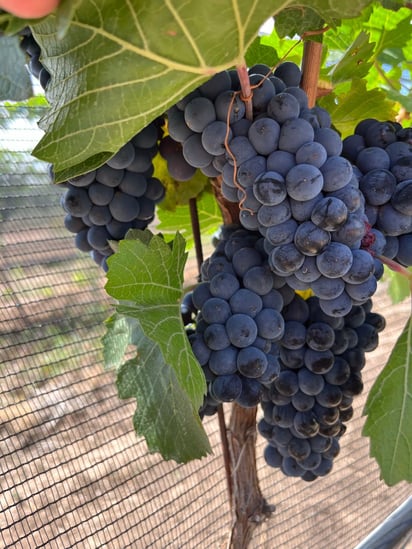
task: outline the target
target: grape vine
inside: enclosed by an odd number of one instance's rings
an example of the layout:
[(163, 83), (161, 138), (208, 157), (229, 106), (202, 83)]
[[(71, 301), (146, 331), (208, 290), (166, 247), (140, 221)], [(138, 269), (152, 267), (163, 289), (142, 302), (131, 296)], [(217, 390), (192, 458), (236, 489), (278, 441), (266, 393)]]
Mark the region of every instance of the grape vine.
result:
[[(395, 45), (405, 53), (412, 46), (409, 38), (395, 40), (394, 34), (411, 23), (409, 10), (396, 5), (394, 11), (372, 4), (356, 19), (357, 37), (352, 36), (345, 1), (324, 11), (322, 2), (303, 3), (304, 21), (297, 17), (296, 6), (286, 7), (280, 2), (258, 2), (256, 10), (248, 13), (249, 3), (238, 1), (237, 26), (230, 20), (226, 29), (216, 21), (215, 45), (223, 31), (228, 44), (237, 32), (240, 46), (231, 46), (223, 62), (198, 29), (188, 30), (189, 14), (186, 4), (154, 47), (151, 34), (152, 14), (133, 5), (136, 13), (147, 26), (139, 26), (139, 42), (125, 42), (119, 63), (129, 55), (142, 74), (131, 87), (132, 70), (129, 66), (123, 75), (117, 70), (104, 91), (93, 106), (83, 101), (84, 85), (78, 77), (90, 55), (80, 29), (94, 30), (106, 46), (123, 43), (128, 10), (119, 11), (119, 27), (110, 32), (91, 23), (88, 2), (80, 2), (63, 30), (54, 16), (24, 28), (8, 16), (0, 16), (0, 26), (17, 33), (30, 71), (43, 87), (52, 108), (41, 124), (48, 131), (34, 153), (52, 163), (51, 178), (61, 184), (65, 227), (75, 235), (73, 243), (107, 271), (107, 293), (119, 300), (116, 315), (110, 319), (104, 342), (107, 361), (118, 368), (117, 379), (120, 398), (136, 398), (139, 407), (134, 419), (136, 431), (145, 436), (151, 450), (160, 451), (165, 458), (184, 461), (205, 455), (210, 451), (200, 420), (219, 412), (223, 438), (227, 438), (221, 404), (232, 403), (227, 471), (233, 506), (238, 513), (232, 532), (233, 547), (246, 547), (252, 532), (250, 515), (267, 516), (271, 511), (261, 495), (256, 476), (251, 481), (252, 504), (244, 506), (242, 486), (254, 460), (256, 430), (266, 440), (265, 463), (286, 475), (312, 481), (331, 472), (353, 410), (353, 400), (363, 389), (362, 375), (367, 353), (377, 348), (385, 320), (371, 303), (386, 265), (403, 274), (411, 286), (412, 244), (412, 130), (404, 116), (395, 120), (395, 107), (402, 113), (412, 110), (402, 80), (407, 72), (401, 62), (391, 65), (384, 53)], [(214, 252), (205, 260), (201, 257), (200, 234), (195, 234), (199, 266), (199, 282), (189, 292), (183, 292), (183, 269), (186, 255), (180, 234), (172, 241), (148, 231), (156, 216), (163, 222), (177, 201), (173, 192), (194, 186), (198, 201), (210, 199), (221, 208), (224, 222), (214, 239)], [(388, 450), (400, 462), (396, 474), (385, 469), (376, 427), (383, 420), (376, 411), (378, 389), (373, 388), (365, 410), (369, 414), (364, 428), (388, 484), (411, 479), (412, 457), (406, 445), (401, 451), (392, 440)], [(405, 374), (394, 392), (403, 396), (401, 409), (396, 408), (397, 431), (405, 436), (412, 416), (410, 322), (387, 366)], [(72, 101), (81, 109), (90, 108), (91, 127), (81, 126), (79, 143), (74, 143), (75, 126), (71, 109)], [(392, 35), (375, 42), (379, 19), (388, 11), (393, 19)], [(270, 36), (254, 37), (265, 17), (275, 14), (276, 27)], [(179, 425), (178, 443), (166, 428), (158, 406), (161, 398), (165, 414)], [(156, 396), (149, 370), (155, 360), (156, 371), (165, 381)], [(181, 33), (175, 58), (165, 56), (172, 36)], [(189, 196), (194, 233), (199, 232), (195, 196)], [(61, 58), (70, 59), (78, 73), (69, 76), (59, 65)], [(348, 49), (336, 62), (338, 33)], [(284, 38), (288, 31), (302, 35), (305, 45)], [(123, 356), (130, 343), (137, 350), (133, 359), (125, 362)], [(115, 358), (109, 351), (116, 336), (122, 340)], [(98, 129), (96, 115), (101, 100), (105, 111)], [(165, 6), (155, 17), (166, 20), (170, 14)], [(384, 369), (378, 384), (389, 391)], [(102, 22), (112, 2), (106, 1), (101, 10)], [(391, 80), (403, 69), (398, 88)], [(62, 84), (69, 79), (74, 84), (68, 93)], [(112, 122), (105, 112), (117, 109)], [(367, 90), (373, 76), (379, 85)], [(369, 99), (359, 111), (360, 97)], [(209, 182), (199, 185), (199, 174)], [(381, 71), (389, 64), (388, 77)], [(117, 95), (116, 85), (126, 96)], [(397, 400), (388, 392), (387, 401)]]

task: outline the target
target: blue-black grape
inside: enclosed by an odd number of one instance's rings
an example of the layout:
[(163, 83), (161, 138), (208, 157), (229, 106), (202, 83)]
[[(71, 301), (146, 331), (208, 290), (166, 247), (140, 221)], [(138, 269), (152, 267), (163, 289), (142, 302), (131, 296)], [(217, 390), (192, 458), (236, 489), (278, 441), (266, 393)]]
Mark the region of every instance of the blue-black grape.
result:
[(327, 152), (325, 148), (322, 144), (315, 141), (310, 141), (312, 142), (305, 143), (297, 150), (295, 156), (297, 164), (309, 164), (313, 165), (318, 168), (319, 168), (324, 164), (327, 159)]
[(308, 142), (313, 141), (314, 137), (314, 131), (309, 122), (301, 118), (295, 118), (293, 119), (288, 119), (282, 124), (279, 137), (279, 143), (278, 145), (279, 149), (295, 154), (302, 145)]
[(317, 197), (323, 188), (323, 176), (320, 170), (316, 166), (309, 164), (298, 164), (290, 169), (286, 176), (286, 189), (289, 196), (297, 201), (304, 202)]
[(253, 184), (253, 193), (256, 198), (261, 204), (269, 206), (277, 205), (283, 202), (287, 195), (285, 181), (282, 175), (277, 172), (263, 172), (255, 180)]
[(229, 301), (231, 309), (233, 313), (243, 313), (248, 315), (253, 318), (259, 313), (263, 306), (262, 299), (259, 295), (254, 292), (245, 288), (240, 288), (231, 296)]
[(248, 138), (251, 143), (258, 154), (267, 156), (277, 148), (279, 140), (280, 128), (280, 124), (271, 118), (263, 117), (255, 120), (251, 125), (248, 132)]
[(316, 256), (330, 243), (331, 237), (329, 232), (316, 225), (311, 221), (305, 221), (297, 227), (294, 238), (294, 244), (298, 250), (307, 256)]
[(210, 124), (216, 120), (216, 114), (213, 102), (206, 97), (199, 96), (194, 98), (185, 106), (184, 115), (185, 122), (189, 129), (195, 132), (200, 133)]
[(63, 196), (63, 207), (66, 212), (74, 216), (81, 217), (87, 215), (93, 205), (88, 195), (87, 190), (83, 188), (79, 188), (70, 186), (66, 191)]
[(269, 102), (267, 107), (267, 111), (270, 117), (280, 124), (282, 124), (288, 120), (295, 119), (299, 116), (300, 108), (299, 102), (293, 95), (286, 92), (282, 92), (275, 95)]
[(240, 349), (237, 356), (237, 367), (240, 373), (246, 377), (251, 378), (258, 378), (264, 374), (267, 368), (268, 362), (266, 354), (258, 348), (251, 345), (245, 348)]

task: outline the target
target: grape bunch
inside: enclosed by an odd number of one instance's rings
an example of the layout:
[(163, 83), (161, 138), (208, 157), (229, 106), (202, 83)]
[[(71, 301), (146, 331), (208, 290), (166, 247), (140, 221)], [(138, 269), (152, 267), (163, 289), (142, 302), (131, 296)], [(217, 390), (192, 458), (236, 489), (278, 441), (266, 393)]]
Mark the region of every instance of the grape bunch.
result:
[(223, 197), (240, 205), (240, 222), (246, 229), (259, 231), (264, 238), (264, 244), (272, 271), (294, 290), (311, 290), (318, 296), (321, 308), (329, 315), (342, 316), (348, 313), (353, 305), (363, 303), (375, 293), (382, 266), (369, 254), (373, 249), (364, 250), (365, 238), (371, 231), (365, 211), (365, 200), (359, 188), (359, 181), (350, 161), (341, 155), (343, 145), (339, 134), (332, 129), (329, 114), (319, 107), (309, 108), (306, 94), (299, 86), (301, 75), (299, 67), (286, 61), (273, 72), (265, 65), (256, 65), (248, 70), (252, 89), (253, 120), (247, 120), (245, 106), (239, 95), (239, 82), (236, 71), (227, 71), (219, 74), (190, 94), (167, 112), (169, 133), (167, 146), (169, 167), (188, 177), (197, 167), (210, 177), (221, 176)]
[[(195, 356), (202, 367), (208, 384), (208, 396), (205, 403), (213, 413), (219, 403), (234, 401), (245, 407), (255, 407), (261, 400), (264, 385), (274, 380), (279, 373), (280, 368), (278, 360), (279, 348), (277, 342), (283, 337), (284, 321), (281, 313), (284, 303), (282, 291), (275, 288), (275, 277), (268, 267), (267, 258), (262, 246), (263, 240), (259, 233), (231, 227), (224, 229), (226, 233), (211, 256), (202, 266), (202, 280), (183, 303), (184, 322), (194, 321), (194, 331), (188, 336)], [(206, 410), (201, 410), (202, 416)]]
[[(162, 200), (165, 194), (164, 186), (158, 178), (154, 177), (153, 158), (157, 155), (162, 135), (163, 118), (161, 117), (152, 122), (129, 141), (109, 160), (99, 168), (71, 179), (61, 184), (65, 189), (61, 199), (61, 204), (65, 212), (64, 224), (67, 230), (75, 234), (75, 246), (81, 251), (90, 253), (95, 262), (107, 270), (107, 259), (114, 251), (108, 242), (122, 240), (129, 229), (144, 229), (154, 218), (156, 204)], [(39, 78), (42, 86), (46, 88), (51, 76), (39, 61), (40, 49), (29, 29), (25, 29), (20, 46), (30, 58), (29, 69), (35, 77)], [(52, 167), (50, 171), (53, 179)]]
[(280, 373), (267, 389), (261, 404), (264, 414), (258, 425), (259, 432), (269, 442), (264, 451), (265, 462), (270, 466), (281, 469), (285, 475), (311, 481), (330, 472), (340, 449), (339, 441), (346, 429), (346, 423), (353, 415), (352, 399), (363, 390), (362, 371), (365, 364), (365, 353), (374, 350), (378, 344), (378, 334), (385, 326), (384, 317), (371, 311), (372, 300), (353, 306), (349, 314), (342, 318), (332, 317), (322, 311), (317, 297), (313, 296), (305, 301), (297, 293), (293, 300), (282, 312), (285, 323), (284, 335), (280, 341)]
[(365, 119), (356, 126), (354, 133), (343, 140), (343, 149), (342, 153), (354, 166), (359, 178), (359, 188), (365, 198), (365, 212), (375, 238), (373, 244), (373, 251), (406, 266), (412, 265), (412, 128), (404, 128), (396, 122), (385, 122), (374, 119)]
[(62, 206), (66, 213), (64, 220), (65, 227), (71, 232), (75, 233), (75, 245), (81, 251), (90, 252), (94, 260), (105, 269), (107, 257), (114, 253), (109, 243), (112, 239), (116, 241), (123, 239), (129, 229), (144, 229), (154, 219), (155, 205), (164, 198), (165, 191), (161, 181), (153, 176), (152, 158), (157, 154), (159, 134), (161, 130), (161, 121), (154, 121), (122, 147), (114, 156), (98, 169), (69, 180), (63, 184), (66, 188), (61, 200)]

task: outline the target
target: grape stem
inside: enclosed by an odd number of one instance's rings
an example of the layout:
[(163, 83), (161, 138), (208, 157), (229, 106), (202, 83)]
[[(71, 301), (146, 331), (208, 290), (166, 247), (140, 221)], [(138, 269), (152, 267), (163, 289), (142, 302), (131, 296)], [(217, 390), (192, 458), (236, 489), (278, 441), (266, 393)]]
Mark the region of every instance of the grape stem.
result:
[(241, 100), (245, 103), (246, 113), (245, 115), (248, 120), (253, 121), (253, 108), (252, 101), (253, 93), (251, 89), (250, 83), (247, 66), (244, 62), (243, 64), (237, 66), (237, 71), (239, 78), (241, 90)]
[(308, 99), (308, 105), (310, 109), (315, 106), (316, 101), (318, 94), (318, 81), (321, 64), (322, 52), (322, 43), (310, 40), (306, 40), (303, 47), (302, 70), (302, 78), (300, 86), (306, 92)]
[(232, 501), (232, 509), (233, 517), (231, 531), (226, 549), (246, 549), (249, 545), (256, 527), (273, 513), (275, 507), (268, 504), (261, 493), (257, 474), (256, 459), (256, 407), (250, 408), (244, 408), (234, 403), (230, 420), (229, 433), (229, 442), (233, 488)]
[(201, 266), (203, 262), (203, 253), (201, 239), (201, 235), (199, 219), (197, 205), (197, 199), (192, 197), (189, 201), (190, 217), (191, 219), (192, 231), (194, 239), (196, 256), (197, 261), (198, 273), (200, 277)]
[(375, 257), (380, 260), (383, 264), (387, 265), (391, 270), (400, 274), (405, 277), (409, 280), (410, 284), (412, 284), (412, 272), (395, 261), (384, 256), (376, 254)]

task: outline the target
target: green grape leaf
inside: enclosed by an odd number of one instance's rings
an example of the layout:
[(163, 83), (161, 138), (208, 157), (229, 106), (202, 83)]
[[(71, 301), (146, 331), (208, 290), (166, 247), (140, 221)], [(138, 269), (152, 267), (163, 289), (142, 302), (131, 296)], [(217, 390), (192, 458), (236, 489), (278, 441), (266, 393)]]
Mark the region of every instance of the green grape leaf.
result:
[(265, 45), (261, 43), (261, 37), (256, 37), (249, 47), (245, 55), (245, 60), (249, 68), (250, 67), (257, 63), (262, 63), (268, 65), (269, 67), (273, 67), (279, 62), (279, 58), (275, 50), (272, 46)]
[(8, 100), (19, 101), (27, 99), (33, 95), (33, 91), (29, 74), (25, 66), (26, 61), (25, 56), (19, 46), (19, 39), (15, 36), (0, 36), (1, 53), (0, 60), (0, 101)]
[(335, 93), (332, 93), (320, 99), (317, 103), (329, 112), (334, 125), (341, 134), (343, 138), (353, 133), (354, 128), (359, 121), (368, 118), (375, 118), (379, 120), (394, 120), (396, 116), (396, 105), (387, 100), (385, 93), (378, 89), (367, 90), (365, 80), (357, 79), (350, 84), (344, 83), (335, 88)]
[[(296, 35), (301, 36), (306, 32), (311, 31), (316, 31), (321, 30), (324, 25), (324, 20), (318, 13), (309, 8), (297, 8), (293, 9), (286, 8), (275, 18), (275, 27), (278, 34), (281, 38), (287, 36), (292, 37)], [(322, 35), (315, 35), (310, 38), (316, 38)]]
[(98, 3), (84, 0), (76, 7), (68, 28), (61, 40), (56, 16), (52, 15), (32, 25), (33, 34), (42, 48), (42, 61), (52, 77), (46, 94), (52, 107), (40, 122), (45, 135), (32, 153), (40, 159), (53, 163), (57, 183), (97, 167), (116, 153), (134, 135), (178, 100), (217, 72), (242, 63), (247, 49), (255, 37), (261, 24), (272, 15), (276, 15), (287, 7), (309, 7), (327, 21), (335, 18), (356, 16), (372, 0), (358, 0), (355, 7), (350, 0), (297, 0), (293, 3), (287, 0), (257, 0), (252, 4), (247, 0), (165, 0), (154, 7), (150, 0), (132, 0), (120, 3), (114, 0), (102, 0)]
[(260, 43), (262, 47), (268, 47), (273, 48), (274, 52), (275, 60), (277, 64), (286, 59), (299, 65), (301, 62), (303, 50), (303, 41), (300, 40), (288, 38), (281, 39), (275, 28), (271, 34), (260, 37)]
[(370, 455), (376, 459), (381, 471), (381, 476), (386, 483), (391, 486), (403, 480), (412, 482), (412, 336), (412, 319), (409, 320), (402, 334), (398, 340), (385, 367), (376, 380), (370, 392), (363, 413), (367, 416), (362, 435), (370, 437)]
[(333, 83), (336, 84), (356, 78), (362, 78), (367, 75), (372, 64), (371, 58), (374, 53), (374, 48), (375, 44), (369, 42), (369, 35), (365, 32), (358, 33), (358, 35), (340, 60), (333, 68), (330, 75)]
[[(185, 237), (188, 250), (194, 246), (194, 241), (190, 215), (189, 205), (177, 206), (173, 212), (163, 209), (161, 204), (157, 214), (160, 222), (157, 228), (165, 237), (166, 239), (178, 231)], [(197, 200), (197, 208), (201, 233), (202, 236), (208, 236), (213, 235), (222, 223), (222, 215), (214, 195), (210, 192), (203, 192)]]
[(121, 302), (116, 306), (119, 313), (137, 319), (145, 335), (158, 345), (166, 363), (175, 371), (176, 378), (182, 389), (186, 391), (195, 410), (201, 406), (206, 389), (204, 375), (192, 352), (180, 315), (180, 303), (183, 289), (183, 271), (187, 256), (184, 238), (178, 233), (172, 243), (166, 243), (162, 237), (146, 231), (129, 231), (125, 240), (119, 242), (118, 252), (109, 257), (106, 290), (108, 294)]
[[(388, 293), (391, 298), (393, 304), (399, 303), (405, 299), (410, 295), (410, 284), (408, 278), (401, 274), (396, 272), (391, 269), (385, 267), (384, 278), (388, 283)], [(412, 266), (408, 269), (412, 274)]]
[(177, 378), (176, 372), (166, 361), (159, 345), (146, 336), (137, 320), (123, 317), (110, 326), (116, 331), (107, 337), (116, 338), (118, 334), (122, 337), (129, 327), (129, 342), (137, 349), (136, 356), (123, 363), (118, 370), (116, 381), (119, 397), (123, 399), (135, 398), (137, 406), (133, 418), (133, 424), (137, 434), (144, 436), (151, 452), (159, 452), (165, 460), (172, 459), (179, 463), (185, 463), (190, 460), (198, 459), (212, 452), (210, 445), (198, 415), (188, 395)]

